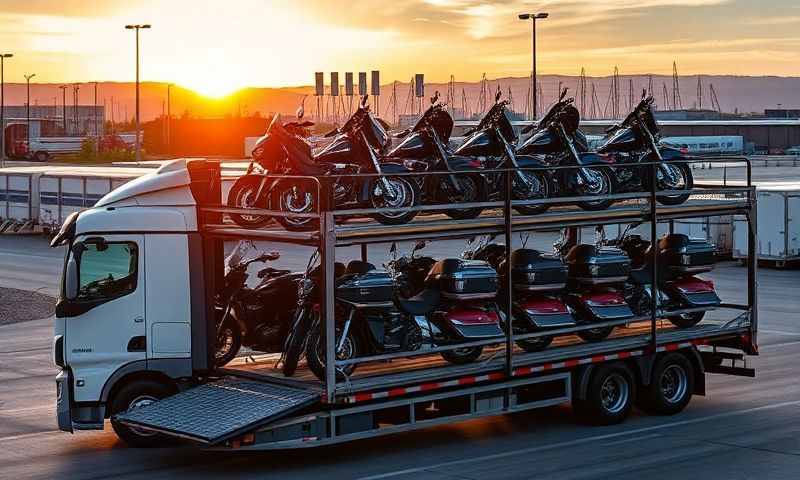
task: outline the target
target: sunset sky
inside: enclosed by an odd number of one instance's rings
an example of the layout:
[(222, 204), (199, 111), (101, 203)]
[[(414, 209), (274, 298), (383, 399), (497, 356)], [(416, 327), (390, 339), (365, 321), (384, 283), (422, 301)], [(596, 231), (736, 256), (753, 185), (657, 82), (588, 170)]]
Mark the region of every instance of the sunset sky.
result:
[(133, 77), (134, 34), (122, 27), (127, 23), (152, 23), (153, 29), (142, 32), (142, 76), (143, 80), (171, 81), (210, 95), (220, 95), (244, 86), (287, 86), (312, 84), (313, 72), (382, 70), (382, 81), (406, 80), (416, 73), (425, 73), (428, 81), (446, 81), (451, 73), (459, 80), (478, 80), (484, 71), (491, 77), (527, 75), (530, 68), (530, 24), (516, 19), (522, 11), (548, 11), (552, 17), (538, 24), (539, 72), (577, 74), (583, 65), (589, 75), (606, 75), (618, 64), (621, 73), (670, 73), (673, 59), (677, 60), (682, 73), (800, 76), (800, 3), (795, 0), (572, 0), (535, 1), (421, 0), (305, 1), (261, 0), (101, 0), (0, 0), (0, 46), (16, 56), (6, 63), (6, 81), (23, 82), (23, 74), (35, 72), (38, 82), (69, 82), (103, 80), (130, 81)]

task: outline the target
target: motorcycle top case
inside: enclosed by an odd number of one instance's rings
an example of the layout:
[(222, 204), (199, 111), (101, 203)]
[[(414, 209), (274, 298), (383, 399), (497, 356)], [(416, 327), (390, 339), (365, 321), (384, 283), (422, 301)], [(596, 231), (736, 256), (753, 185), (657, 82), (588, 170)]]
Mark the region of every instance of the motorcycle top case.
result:
[(347, 274), (337, 280), (336, 294), (337, 299), (354, 304), (366, 306), (374, 305), (377, 306), (393, 303), (393, 282), (391, 277), (387, 271), (378, 269), (356, 274)]
[(617, 248), (605, 247), (599, 247), (587, 244), (580, 244), (571, 248), (566, 257), (569, 279), (581, 284), (594, 285), (617, 283), (625, 282), (630, 272), (631, 261), (624, 251)]
[(711, 271), (713, 268), (715, 247), (704, 239), (690, 238), (684, 234), (669, 234), (659, 240), (658, 244), (659, 254), (659, 263), (668, 269), (671, 274), (691, 274)]
[(533, 291), (551, 291), (563, 289), (566, 285), (568, 273), (568, 267), (559, 258), (549, 255), (545, 255), (534, 249), (517, 249), (511, 253), (511, 271), (513, 287), (518, 290)]
[(443, 296), (453, 299), (463, 300), (492, 298), (496, 295), (498, 287), (497, 273), (488, 262), (476, 260), (466, 260), (451, 258), (437, 261), (433, 266), (425, 282), (438, 285)]

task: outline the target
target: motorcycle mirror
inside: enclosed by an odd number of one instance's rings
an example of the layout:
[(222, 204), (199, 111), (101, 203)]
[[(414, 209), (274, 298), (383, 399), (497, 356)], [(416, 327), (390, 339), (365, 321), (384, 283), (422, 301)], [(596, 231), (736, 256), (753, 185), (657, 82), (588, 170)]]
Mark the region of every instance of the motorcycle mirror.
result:
[(560, 94), (559, 101), (562, 101), (566, 96), (568, 91), (568, 87), (565, 87)]
[(301, 100), (301, 104), (298, 108), (296, 112), (296, 116), (298, 120), (298, 121), (302, 119), (304, 115), (304, 104), (306, 96), (304, 95)]
[(390, 253), (396, 253), (397, 249), (397, 247), (396, 242), (393, 242), (390, 247)]
[(439, 92), (440, 91), (436, 90), (434, 96), (430, 98), (430, 102), (432, 106), (434, 104), (438, 101), (439, 97)]
[(642, 93), (642, 97), (641, 97), (643, 101), (647, 96), (647, 90), (645, 89), (643, 89)]
[(427, 242), (423, 240), (419, 240), (415, 243), (413, 251), (415, 252), (424, 248), (427, 244)]

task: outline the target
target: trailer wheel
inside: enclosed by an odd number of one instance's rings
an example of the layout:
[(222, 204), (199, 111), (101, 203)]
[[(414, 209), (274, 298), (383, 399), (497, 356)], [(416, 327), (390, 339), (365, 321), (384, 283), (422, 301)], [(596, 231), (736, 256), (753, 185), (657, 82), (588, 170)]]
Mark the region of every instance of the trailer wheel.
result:
[(611, 326), (612, 327), (602, 327), (580, 331), (576, 333), (580, 338), (588, 342), (596, 342), (601, 341), (608, 337), (613, 331), (615, 327)]
[(469, 347), (440, 352), (444, 360), (457, 365), (467, 364), (472, 362), (479, 358), (483, 350), (483, 347)]
[(639, 408), (649, 413), (661, 415), (673, 415), (683, 410), (688, 404), (692, 397), (694, 389), (694, 369), (688, 359), (680, 353), (668, 353), (660, 358), (655, 365), (651, 382), (648, 386), (643, 388), (641, 397), (637, 404)]
[(680, 315), (668, 316), (667, 319), (674, 325), (679, 328), (689, 328), (694, 326), (700, 322), (704, 318), (705, 312), (693, 312)]
[(34, 158), (36, 161), (41, 162), (47, 162), (49, 158), (49, 156), (48, 152), (43, 151), (39, 151), (35, 153)]
[[(149, 379), (141, 379), (132, 381), (121, 388), (110, 401), (111, 415), (146, 406), (175, 393), (173, 388), (160, 382)], [(167, 443), (167, 438), (159, 434), (126, 426), (119, 423), (112, 418), (111, 423), (117, 436), (130, 446), (140, 448), (148, 448), (161, 446)]]
[(635, 385), (632, 374), (628, 368), (622, 364), (600, 366), (594, 372), (591, 379), (584, 399), (573, 398), (573, 408), (577, 416), (583, 421), (598, 425), (612, 425), (622, 422), (631, 411), (633, 402)]
[(554, 338), (551, 336), (547, 336), (543, 337), (540, 337), (516, 341), (517, 345), (522, 349), (527, 352), (538, 352), (543, 350), (547, 348), (552, 342)]

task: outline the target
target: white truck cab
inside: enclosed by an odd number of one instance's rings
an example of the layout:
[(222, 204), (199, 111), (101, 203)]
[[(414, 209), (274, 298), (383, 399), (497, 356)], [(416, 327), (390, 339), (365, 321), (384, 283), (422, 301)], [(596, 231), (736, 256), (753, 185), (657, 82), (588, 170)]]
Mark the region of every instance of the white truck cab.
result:
[[(70, 216), (50, 246), (67, 246), (61, 290), (56, 307), (53, 355), (55, 363), (62, 369), (57, 378), (57, 412), (59, 428), (66, 431), (104, 428), (104, 420), (115, 413), (146, 404), (176, 392), (181, 382), (208, 368), (206, 322), (191, 320), (204, 318), (205, 303), (191, 300), (202, 296), (203, 287), (201, 239), (198, 232), (196, 202), (191, 190), (190, 161), (176, 160), (109, 193), (92, 208)], [(115, 424), (116, 433), (132, 444), (144, 444), (151, 441), (153, 435)]]

